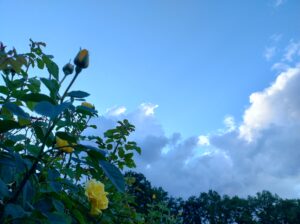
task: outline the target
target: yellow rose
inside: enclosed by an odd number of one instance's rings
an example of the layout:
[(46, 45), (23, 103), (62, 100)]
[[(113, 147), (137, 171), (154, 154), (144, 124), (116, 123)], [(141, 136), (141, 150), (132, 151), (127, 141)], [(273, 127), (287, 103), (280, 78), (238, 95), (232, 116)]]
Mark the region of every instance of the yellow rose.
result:
[[(69, 142), (58, 137), (56, 137), (56, 147), (57, 147), (61, 150), (65, 152), (70, 153), (74, 151), (74, 148), (68, 145), (71, 145), (68, 143)], [(72, 145), (74, 145), (73, 143)]]
[(107, 191), (105, 193), (104, 184), (99, 181), (93, 180), (95, 179), (90, 179), (86, 185), (85, 190), (85, 194), (90, 202), (91, 206), (91, 209), (90, 214), (95, 216), (101, 214), (102, 212), (101, 210), (107, 209), (108, 205)]
[(90, 109), (94, 109), (95, 108), (94, 105), (91, 104), (87, 102), (82, 102), (81, 106), (84, 106), (90, 108)]
[(89, 64), (89, 52), (85, 49), (81, 50), (80, 50), (74, 60), (74, 63), (78, 68), (83, 69), (83, 68), (87, 68)]

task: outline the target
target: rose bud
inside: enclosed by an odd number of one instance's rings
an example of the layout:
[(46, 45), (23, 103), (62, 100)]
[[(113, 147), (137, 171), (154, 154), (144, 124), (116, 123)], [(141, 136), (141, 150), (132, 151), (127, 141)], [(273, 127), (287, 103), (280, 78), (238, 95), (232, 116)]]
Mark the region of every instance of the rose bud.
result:
[(74, 60), (74, 63), (79, 69), (83, 69), (88, 67), (89, 63), (89, 52), (85, 49), (81, 50), (80, 50)]
[(74, 69), (74, 67), (71, 63), (67, 63), (63, 68), (63, 71), (66, 76), (73, 73)]

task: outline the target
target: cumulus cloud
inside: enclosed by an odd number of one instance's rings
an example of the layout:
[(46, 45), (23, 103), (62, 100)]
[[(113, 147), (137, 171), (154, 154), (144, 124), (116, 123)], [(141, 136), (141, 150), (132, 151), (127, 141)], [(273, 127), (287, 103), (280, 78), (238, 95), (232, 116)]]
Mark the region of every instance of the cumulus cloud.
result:
[(237, 124), (232, 116), (226, 116), (224, 120), (224, 128), (219, 132), (182, 138), (180, 133), (167, 135), (155, 115), (155, 109), (159, 106), (145, 102), (132, 112), (112, 113), (116, 116), (111, 116), (111, 110), (94, 122), (99, 123), (99, 127), (103, 130), (114, 126), (116, 120), (127, 118), (136, 126), (136, 131), (132, 137), (142, 148), (142, 156), (136, 156), (137, 167), (136, 171), (144, 173), (149, 180), (156, 186), (161, 186), (172, 195), (176, 196), (187, 197), (211, 189), (216, 190), (222, 194), (246, 196), (265, 189), (278, 194), (283, 197), (300, 197), (300, 134), (300, 64), (283, 71), (270, 86), (261, 91), (250, 95), (250, 105), (244, 112), (242, 123)]
[(295, 68), (290, 68), (286, 71), (281, 73), (273, 84), (262, 92), (258, 92), (251, 94), (250, 99), (251, 106), (245, 111), (244, 116), (244, 120), (243, 124), (239, 127), (240, 132), (240, 136), (248, 141), (250, 141), (258, 135), (261, 130), (266, 129), (273, 125), (280, 126), (288, 126), (295, 123), (299, 122), (300, 114), (300, 102), (297, 96), (300, 82), (299, 75), (299, 66)]
[[(300, 93), (300, 66), (289, 69), (278, 76), (274, 83), (263, 91), (251, 94), (250, 99), (250, 106), (245, 110), (243, 121), (237, 130), (219, 135), (215, 135), (210, 138), (210, 143), (217, 149), (217, 154), (221, 152), (227, 157), (231, 165), (227, 171), (231, 173), (232, 177), (232, 182), (227, 182), (231, 188), (225, 188), (220, 190), (231, 195), (235, 192), (242, 195), (251, 194), (264, 189), (270, 190), (284, 197), (292, 197), (299, 196), (300, 167), (298, 163), (300, 156), (300, 135), (298, 134), (300, 130), (300, 98), (298, 97)], [(226, 184), (226, 179), (221, 182)]]

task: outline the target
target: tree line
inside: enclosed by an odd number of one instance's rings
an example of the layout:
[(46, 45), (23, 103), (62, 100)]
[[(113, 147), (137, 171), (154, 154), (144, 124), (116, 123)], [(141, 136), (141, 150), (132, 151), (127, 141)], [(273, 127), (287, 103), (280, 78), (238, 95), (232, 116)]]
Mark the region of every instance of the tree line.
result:
[(135, 201), (133, 205), (138, 213), (145, 217), (145, 222), (149, 224), (156, 223), (181, 224), (256, 224), (260, 223), (265, 224), (295, 224), (300, 223), (300, 199), (285, 199), (281, 198), (277, 195), (267, 191), (258, 192), (255, 196), (250, 196), (243, 198), (236, 196), (231, 197), (227, 195), (221, 196), (218, 192), (211, 190), (201, 193), (197, 196), (192, 196), (185, 200), (181, 198), (171, 197), (165, 190), (160, 187), (152, 187), (151, 183), (147, 180), (143, 174), (130, 171), (124, 176), (132, 182), (127, 187), (128, 193), (134, 195)]

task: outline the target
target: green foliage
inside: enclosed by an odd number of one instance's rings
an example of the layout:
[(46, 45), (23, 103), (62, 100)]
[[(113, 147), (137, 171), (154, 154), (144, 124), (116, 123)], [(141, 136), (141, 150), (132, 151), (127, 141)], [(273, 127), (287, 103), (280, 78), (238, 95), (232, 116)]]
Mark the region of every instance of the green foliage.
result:
[[(59, 68), (51, 56), (43, 52), (44, 43), (31, 41), (29, 53), (20, 54), (14, 49), (7, 52), (4, 46), (0, 44), (0, 71), (2, 79), (0, 87), (0, 223), (98, 223), (119, 223), (115, 217), (124, 217), (124, 223), (141, 223), (141, 219), (135, 209), (128, 204), (134, 199), (125, 192), (125, 181), (120, 169), (135, 167), (133, 158), (134, 152), (141, 153), (140, 149), (135, 142), (127, 141), (127, 137), (134, 131), (134, 127), (127, 120), (119, 121), (117, 127), (106, 132), (104, 139), (97, 136), (87, 136), (84, 131), (89, 128), (97, 128), (90, 123), (91, 118), (98, 116), (94, 107), (90, 107), (88, 103), (82, 103), (89, 94), (80, 90), (70, 90), (79, 75), (88, 65), (88, 50), (80, 51), (76, 57), (76, 66), (69, 63), (63, 67), (63, 76), (61, 76)], [(92, 205), (85, 194), (85, 182), (89, 179), (95, 179), (105, 184), (105, 191), (109, 192), (109, 207), (96, 217), (89, 214)], [(46, 74), (43, 78), (30, 75), (35, 71)], [(71, 78), (65, 90), (62, 84), (67, 80), (67, 76)], [(91, 143), (80, 144), (87, 140)], [(47, 92), (42, 92), (43, 88)]]
[(124, 175), (132, 182), (127, 187), (127, 191), (134, 196), (135, 200), (131, 202), (133, 206), (139, 213), (143, 217), (144, 223), (151, 224), (165, 223), (188, 224), (231, 224), (235, 223), (240, 224), (291, 224), (296, 224), (300, 223), (300, 199), (282, 199), (274, 195), (267, 191), (263, 191), (251, 197), (245, 198), (240, 198), (236, 196), (230, 197), (226, 195), (221, 196), (215, 191), (210, 190), (206, 193), (200, 193), (198, 197), (192, 196), (185, 200), (179, 198), (169, 197), (167, 193), (161, 188), (152, 187), (150, 183), (143, 174), (131, 172), (128, 172)]

